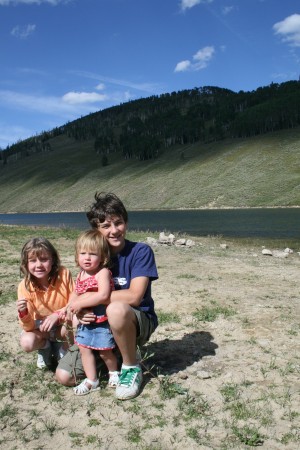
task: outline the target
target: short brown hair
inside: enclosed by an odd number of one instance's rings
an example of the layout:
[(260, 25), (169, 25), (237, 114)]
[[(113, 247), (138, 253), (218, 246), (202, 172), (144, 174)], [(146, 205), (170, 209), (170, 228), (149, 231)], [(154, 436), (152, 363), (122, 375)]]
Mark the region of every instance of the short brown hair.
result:
[(116, 195), (112, 193), (100, 193), (96, 192), (94, 197), (95, 199), (94, 203), (91, 205), (89, 210), (86, 215), (90, 224), (93, 228), (97, 228), (99, 223), (104, 222), (107, 218), (112, 216), (121, 217), (126, 224), (128, 221), (128, 214), (124, 205), (120, 199)]

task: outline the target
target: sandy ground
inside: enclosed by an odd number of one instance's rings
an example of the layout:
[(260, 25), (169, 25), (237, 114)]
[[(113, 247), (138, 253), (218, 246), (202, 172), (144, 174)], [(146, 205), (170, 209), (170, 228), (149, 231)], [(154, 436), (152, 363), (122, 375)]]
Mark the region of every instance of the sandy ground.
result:
[[(63, 387), (54, 382), (52, 371), (41, 371), (36, 368), (36, 354), (22, 354), (18, 343), (19, 329), (13, 300), (18, 282), (18, 252), (15, 244), (1, 237), (1, 253), (6, 255), (1, 262), (0, 279), (1, 322), (0, 387), (1, 404), (0, 411), (0, 447), (4, 449), (116, 449), (120, 450), (132, 448), (153, 450), (194, 449), (243, 449), (259, 446), (264, 449), (298, 449), (300, 436), (299, 376), (300, 372), (299, 345), (300, 328), (299, 307), (299, 277), (300, 257), (296, 250), (285, 259), (262, 255), (261, 243), (241, 244), (236, 241), (219, 238), (199, 238), (193, 248), (154, 247), (160, 279), (153, 284), (153, 292), (160, 321), (160, 325), (143, 351), (144, 385), (140, 396), (130, 401), (116, 401), (113, 390), (106, 387), (106, 379), (102, 381), (103, 390), (80, 398), (74, 396), (71, 388)], [(61, 238), (55, 243), (61, 251), (63, 263), (76, 272), (73, 261), (73, 245)], [(219, 246), (225, 242), (229, 245), (225, 250)]]

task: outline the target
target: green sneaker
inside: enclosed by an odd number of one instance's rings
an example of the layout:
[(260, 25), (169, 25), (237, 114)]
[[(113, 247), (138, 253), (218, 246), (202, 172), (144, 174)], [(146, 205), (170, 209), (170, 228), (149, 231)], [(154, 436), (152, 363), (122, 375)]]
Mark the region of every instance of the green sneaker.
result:
[(135, 397), (139, 394), (142, 383), (142, 371), (140, 367), (131, 367), (133, 368), (126, 369), (122, 368), (120, 377), (119, 382), (116, 388), (116, 397), (120, 400), (124, 400), (131, 399)]

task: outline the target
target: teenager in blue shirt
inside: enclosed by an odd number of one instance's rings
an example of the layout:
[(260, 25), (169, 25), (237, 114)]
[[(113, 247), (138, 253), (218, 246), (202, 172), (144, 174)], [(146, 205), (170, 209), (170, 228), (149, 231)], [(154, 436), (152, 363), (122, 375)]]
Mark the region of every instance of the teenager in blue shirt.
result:
[[(147, 244), (128, 241), (125, 237), (127, 228), (128, 218), (127, 212), (121, 200), (114, 194), (96, 193), (94, 202), (87, 213), (87, 217), (92, 227), (97, 228), (106, 239), (109, 245), (112, 257), (112, 272), (115, 288), (111, 295), (106, 311), (110, 327), (122, 358), (120, 380), (116, 388), (116, 397), (121, 400), (133, 398), (139, 394), (142, 382), (142, 371), (136, 356), (136, 346), (141, 346), (147, 342), (158, 324), (151, 292), (151, 283), (158, 278), (154, 255), (152, 250)], [(65, 385), (71, 385), (75, 383), (73, 372), (78, 377), (83, 375), (77, 351), (68, 353), (60, 362), (56, 371), (56, 380)], [(96, 319), (92, 313), (83, 313), (81, 319), (82, 323), (89, 323)], [(94, 293), (96, 304), (97, 298)]]

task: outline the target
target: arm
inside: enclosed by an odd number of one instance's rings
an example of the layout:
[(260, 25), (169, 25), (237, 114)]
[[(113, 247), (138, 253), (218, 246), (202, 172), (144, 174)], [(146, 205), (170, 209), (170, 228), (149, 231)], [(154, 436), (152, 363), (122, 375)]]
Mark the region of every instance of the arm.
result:
[(110, 300), (112, 303), (116, 301), (121, 301), (130, 305), (137, 308), (140, 304), (143, 298), (149, 283), (149, 278), (144, 276), (140, 276), (132, 279), (129, 288), (127, 289), (116, 290), (111, 293)]
[(18, 299), (16, 303), (18, 315), (19, 323), (22, 329), (26, 331), (33, 331), (35, 324), (33, 316), (33, 306), (30, 300), (30, 294), (26, 289), (23, 282), (21, 282), (18, 287)]
[(89, 292), (82, 294), (76, 298), (72, 296), (72, 302), (70, 308), (72, 312), (76, 313), (82, 309), (86, 308), (90, 308), (96, 306), (100, 304), (108, 304), (111, 291), (111, 277), (109, 269), (104, 268), (99, 271), (96, 277), (98, 284), (98, 292)]
[(67, 318), (67, 303), (74, 290), (74, 282), (70, 271), (66, 268), (62, 267), (60, 271), (60, 281), (57, 286), (58, 296), (58, 303), (53, 304), (53, 312), (46, 317), (43, 322), (39, 327), (40, 331), (47, 332), (51, 330), (55, 326), (60, 323), (64, 322)]

